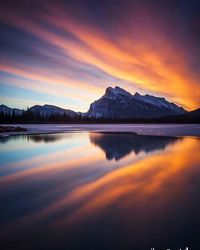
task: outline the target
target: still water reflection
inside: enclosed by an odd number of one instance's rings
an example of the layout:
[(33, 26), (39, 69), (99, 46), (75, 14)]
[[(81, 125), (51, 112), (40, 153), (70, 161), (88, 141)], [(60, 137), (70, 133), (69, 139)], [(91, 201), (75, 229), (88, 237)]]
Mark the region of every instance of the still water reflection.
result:
[(0, 139), (0, 243), (4, 249), (122, 249), (148, 250), (152, 247), (160, 249), (180, 249), (188, 246), (192, 249), (199, 249), (199, 245), (200, 177), (200, 140), (189, 138), (181, 138), (146, 136), (141, 136), (130, 133), (69, 133), (65, 134), (21, 136)]

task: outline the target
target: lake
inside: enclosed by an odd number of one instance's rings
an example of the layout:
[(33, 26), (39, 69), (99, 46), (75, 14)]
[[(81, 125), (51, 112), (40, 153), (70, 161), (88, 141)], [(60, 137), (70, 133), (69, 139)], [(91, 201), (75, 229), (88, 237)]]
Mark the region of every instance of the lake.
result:
[(176, 249), (200, 249), (200, 142), (199, 138), (144, 135), (139, 135), (128, 132), (67, 132), (69, 133), (25, 135), (13, 136), (0, 138), (0, 239), (1, 249), (68, 249), (118, 249), (149, 250), (153, 247), (157, 250)]

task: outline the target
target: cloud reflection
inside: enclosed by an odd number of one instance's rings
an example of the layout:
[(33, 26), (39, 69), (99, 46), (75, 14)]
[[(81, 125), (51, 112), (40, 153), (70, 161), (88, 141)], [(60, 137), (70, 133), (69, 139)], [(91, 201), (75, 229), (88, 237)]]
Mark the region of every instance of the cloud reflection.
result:
[[(92, 235), (89, 229), (96, 230), (100, 227), (105, 229), (101, 233), (106, 237), (108, 227), (110, 231), (109, 237), (115, 244), (121, 231), (135, 235), (135, 242), (130, 236), (128, 241), (121, 239), (124, 245), (131, 244), (139, 244), (142, 236), (147, 241), (149, 235), (154, 239), (160, 234), (160, 240), (165, 241), (164, 236), (169, 225), (173, 224), (173, 230), (167, 232), (173, 237), (180, 230), (174, 228), (181, 226), (184, 218), (184, 223), (195, 223), (187, 213), (192, 209), (193, 213), (199, 213), (198, 205), (195, 209), (199, 198), (195, 194), (199, 187), (199, 166), (200, 162), (199, 147), (200, 140), (190, 138), (178, 139), (157, 137), (159, 142), (155, 143), (154, 137), (130, 135), (131, 141), (127, 140), (127, 135), (119, 134), (119, 147), (114, 147), (114, 151), (122, 157), (120, 161), (113, 161), (107, 160), (101, 150), (93, 144), (96, 139), (103, 149), (107, 150), (107, 145), (113, 147), (117, 135), (100, 133), (94, 134), (81, 133), (68, 138), (50, 142), (41, 147), (42, 154), (39, 158), (33, 155), (23, 162), (16, 162), (16, 165), (7, 165), (9, 172), (0, 177), (0, 186), (2, 191), (0, 195), (1, 207), (1, 214), (10, 216), (0, 217), (3, 228), (0, 238), (5, 242), (9, 239), (19, 242), (23, 238), (29, 239), (29, 242), (33, 242), (34, 249), (36, 243), (31, 236), (35, 235), (36, 227), (40, 235), (50, 234), (48, 249), (55, 248), (55, 244), (70, 245), (77, 249), (83, 242), (78, 240), (83, 236), (87, 238)], [(135, 158), (131, 155), (127, 154), (128, 150), (125, 145), (125, 140), (133, 152), (138, 153)], [(26, 145), (34, 142), (26, 140), (22, 142)], [(97, 243), (96, 239), (92, 237), (89, 242)], [(15, 140), (11, 142), (17, 145), (19, 141)], [(23, 155), (22, 148), (17, 155)], [(25, 168), (16, 171), (23, 164)], [(187, 229), (184, 237), (189, 237)], [(53, 147), (55, 152), (48, 151)], [(106, 244), (106, 240), (102, 240), (102, 244)], [(148, 230), (153, 224), (153, 230)], [(87, 245), (88, 241), (82, 241)], [(93, 143), (89, 142), (92, 137)], [(29, 150), (34, 152), (35, 148)], [(180, 208), (182, 217), (180, 218)], [(73, 146), (74, 141), (77, 145)], [(9, 155), (14, 154), (10, 151)], [(104, 228), (105, 224), (109, 226)]]

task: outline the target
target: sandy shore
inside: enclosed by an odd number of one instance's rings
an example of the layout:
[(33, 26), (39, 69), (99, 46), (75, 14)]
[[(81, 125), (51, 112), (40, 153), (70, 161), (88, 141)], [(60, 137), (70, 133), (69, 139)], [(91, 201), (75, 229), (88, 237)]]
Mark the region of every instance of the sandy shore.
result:
[[(145, 135), (151, 135), (174, 136), (189, 136), (200, 137), (200, 125), (198, 124), (140, 124), (69, 124), (65, 125), (61, 124), (12, 124), (12, 126), (19, 126), (23, 128), (27, 129), (27, 131), (17, 132), (11, 132), (1, 133), (0, 137), (5, 136), (15, 135), (36, 134), (56, 133), (73, 132), (134, 132), (138, 134)], [(8, 124), (4, 126), (9, 126)]]

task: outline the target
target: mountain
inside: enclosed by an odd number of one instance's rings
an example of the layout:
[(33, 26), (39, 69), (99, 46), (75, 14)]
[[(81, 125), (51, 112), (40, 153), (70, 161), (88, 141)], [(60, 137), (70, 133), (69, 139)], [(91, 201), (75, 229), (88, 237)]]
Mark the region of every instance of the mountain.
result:
[(138, 92), (133, 95), (120, 87), (116, 86), (115, 88), (109, 87), (106, 90), (104, 95), (99, 99), (91, 104), (89, 110), (85, 115), (88, 117), (93, 118), (122, 119), (147, 118), (153, 118), (174, 115), (179, 115), (187, 112), (182, 108), (173, 103), (168, 102), (166, 99), (149, 95), (140, 95)]
[(192, 111), (191, 111), (187, 113), (187, 116), (194, 118), (196, 118), (200, 119), (200, 108), (197, 109)]
[(200, 123), (200, 108), (197, 109), (192, 111), (191, 111), (183, 115), (179, 115), (177, 118), (182, 122), (196, 123)]
[(45, 117), (47, 117), (51, 115), (61, 115), (61, 116), (65, 114), (71, 117), (74, 117), (76, 114), (77, 113), (73, 111), (68, 109), (64, 109), (53, 105), (51, 105), (46, 104), (42, 106), (40, 105), (36, 105), (28, 109), (30, 111), (34, 113), (40, 114), (40, 116)]
[(200, 108), (197, 109), (183, 114), (182, 114), (174, 116), (169, 116), (160, 118), (159, 121), (159, 122), (164, 123), (170, 122), (171, 123), (200, 123)]
[(17, 116), (23, 115), (22, 114), (23, 111), (19, 109), (7, 107), (6, 105), (0, 105), (0, 113), (2, 113), (6, 115), (13, 115), (13, 114)]

